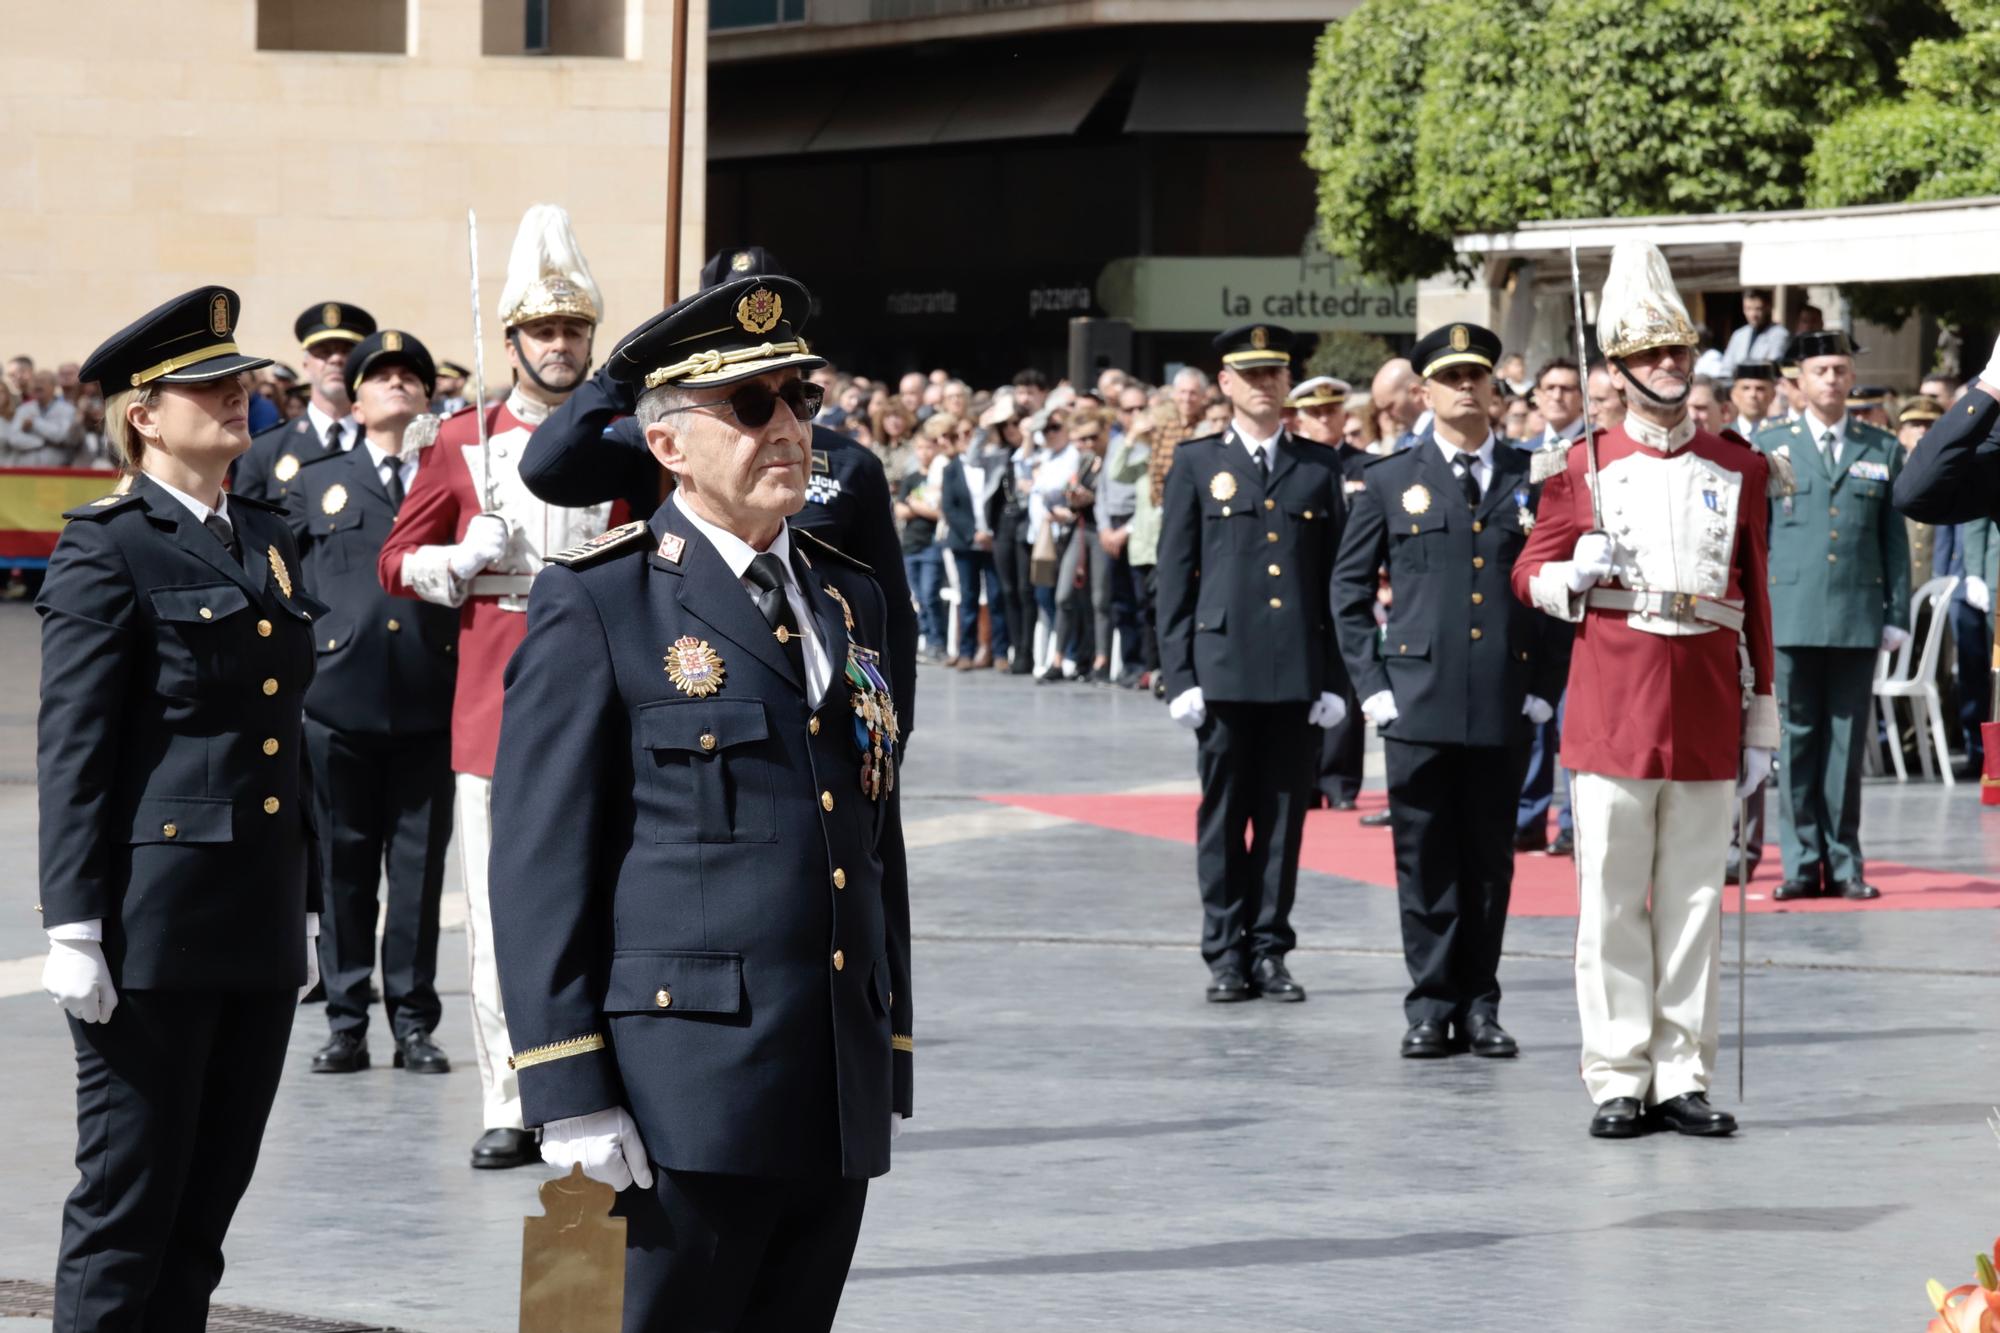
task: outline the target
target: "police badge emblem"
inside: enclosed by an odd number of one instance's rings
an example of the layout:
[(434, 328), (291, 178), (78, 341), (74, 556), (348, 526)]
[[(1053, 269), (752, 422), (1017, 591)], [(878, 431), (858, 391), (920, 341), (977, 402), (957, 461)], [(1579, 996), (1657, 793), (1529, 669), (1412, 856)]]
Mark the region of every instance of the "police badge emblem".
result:
[(1228, 502), (1237, 492), (1237, 481), (1232, 472), (1224, 471), (1216, 474), (1211, 480), (1209, 488), (1211, 496), (1219, 501)]
[(398, 352), (402, 350), (402, 335), (397, 331), (391, 330), (383, 333), (381, 344), (383, 350), (387, 352)]
[(778, 294), (760, 286), (743, 298), (738, 304), (736, 314), (739, 324), (745, 331), (754, 335), (766, 333), (776, 326), (782, 315), (782, 301)]
[(341, 327), (344, 321), (342, 308), (337, 303), (326, 303), (322, 308), (320, 315), (322, 325), (330, 329), (336, 329)]
[(276, 479), (282, 482), (288, 482), (298, 473), (300, 462), (296, 455), (288, 453), (280, 457), (273, 470), (273, 474)]
[(344, 484), (336, 482), (329, 487), (323, 495), (321, 505), (323, 512), (330, 516), (339, 514), (346, 506), (349, 496)]
[(1401, 497), (1402, 504), (1407, 514), (1420, 515), (1428, 511), (1432, 500), (1428, 490), (1423, 484), (1414, 484), (1404, 491)]
[(293, 587), (286, 564), (276, 547), (272, 545), (267, 548), (267, 557), (274, 577), (283, 595), (289, 600), (293, 594)]
[(1251, 345), (1254, 350), (1263, 351), (1269, 348), (1269, 333), (1263, 326), (1257, 326), (1252, 329), (1251, 338)]
[(739, 251), (733, 257), (731, 263), (732, 272), (745, 273), (750, 269), (752, 262), (752, 257), (748, 251)]
[(720, 690), (725, 673), (724, 662), (706, 640), (684, 635), (672, 644), (665, 656), (665, 670), (673, 684), (689, 697), (704, 698)]
[(210, 310), (210, 322), (211, 332), (218, 337), (226, 337), (230, 333), (228, 301), (226, 296), (219, 294), (212, 299)]
[(676, 534), (668, 533), (662, 537), (656, 552), (659, 558), (673, 564), (680, 564), (684, 552), (686, 543), (684, 538)]

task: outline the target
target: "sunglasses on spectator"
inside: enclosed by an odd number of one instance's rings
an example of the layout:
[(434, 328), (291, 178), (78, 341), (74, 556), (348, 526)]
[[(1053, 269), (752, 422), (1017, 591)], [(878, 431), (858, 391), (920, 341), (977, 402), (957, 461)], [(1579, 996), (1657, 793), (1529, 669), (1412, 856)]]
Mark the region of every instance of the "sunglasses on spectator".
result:
[(798, 421), (807, 422), (819, 414), (824, 401), (824, 387), (806, 380), (788, 381), (774, 392), (761, 381), (751, 379), (725, 398), (686, 405), (668, 410), (676, 412), (726, 406), (741, 425), (754, 430), (765, 426), (773, 417), (777, 403), (782, 401)]
[(1071, 438), (1073, 443), (1084, 444), (1089, 444), (1100, 438), (1101, 432), (1093, 430), (1087, 433), (1073, 434)]

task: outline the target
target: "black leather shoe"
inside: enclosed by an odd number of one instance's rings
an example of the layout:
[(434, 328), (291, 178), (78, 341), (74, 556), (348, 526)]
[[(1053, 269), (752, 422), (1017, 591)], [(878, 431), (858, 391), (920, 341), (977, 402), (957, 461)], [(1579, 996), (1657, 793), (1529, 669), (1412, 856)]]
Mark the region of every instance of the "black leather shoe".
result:
[(1647, 1132), (1639, 1099), (1628, 1097), (1610, 1098), (1597, 1107), (1589, 1126), (1589, 1133), (1592, 1137), (1617, 1139), (1638, 1137)]
[(1828, 895), (1856, 901), (1872, 900), (1880, 897), (1879, 889), (1860, 880), (1833, 881), (1828, 887)]
[(1282, 959), (1275, 956), (1265, 956), (1256, 960), (1251, 970), (1251, 982), (1263, 997), (1277, 1002), (1300, 1002), (1307, 998), (1304, 988), (1291, 977)]
[(333, 1034), (325, 1045), (314, 1056), (311, 1067), (312, 1073), (352, 1073), (369, 1069), (371, 1062), (364, 1036), (353, 1032), (342, 1032)]
[(1257, 994), (1239, 966), (1233, 963), (1217, 965), (1212, 971), (1211, 981), (1206, 992), (1207, 1001), (1214, 1003), (1229, 1003), (1255, 999)]
[(475, 1143), (471, 1155), (471, 1166), (477, 1169), (506, 1169), (538, 1164), (542, 1159), (533, 1133), (523, 1129), (496, 1128), (485, 1131)]
[(1358, 821), (1361, 826), (1373, 828), (1386, 826), (1390, 824), (1392, 816), (1390, 811), (1385, 807), (1384, 809), (1361, 816)]
[(1452, 1054), (1452, 1047), (1448, 1037), (1446, 1023), (1436, 1020), (1427, 1020), (1411, 1025), (1402, 1041), (1400, 1051), (1402, 1057), (1408, 1059), (1430, 1059), (1443, 1058)]
[(1467, 1037), (1471, 1054), (1488, 1058), (1511, 1058), (1518, 1055), (1518, 1044), (1498, 1023), (1496, 1019), (1489, 1017), (1476, 1017), (1471, 1020)]
[(407, 1069), (410, 1073), (425, 1074), (444, 1074), (450, 1071), (450, 1062), (442, 1050), (432, 1039), (429, 1033), (417, 1032), (398, 1039), (396, 1054), (393, 1059), (394, 1067)]
[(1559, 830), (1556, 838), (1548, 845), (1547, 854), (1553, 856), (1574, 856), (1574, 842), (1572, 830)]
[(1776, 888), (1773, 895), (1777, 901), (1792, 901), (1820, 897), (1820, 887), (1817, 881), (1801, 879), (1787, 879)]
[(1685, 1135), (1702, 1136), (1723, 1136), (1733, 1133), (1737, 1127), (1736, 1119), (1729, 1113), (1712, 1107), (1702, 1092), (1691, 1092), (1666, 1101), (1654, 1108), (1654, 1114), (1663, 1127)]

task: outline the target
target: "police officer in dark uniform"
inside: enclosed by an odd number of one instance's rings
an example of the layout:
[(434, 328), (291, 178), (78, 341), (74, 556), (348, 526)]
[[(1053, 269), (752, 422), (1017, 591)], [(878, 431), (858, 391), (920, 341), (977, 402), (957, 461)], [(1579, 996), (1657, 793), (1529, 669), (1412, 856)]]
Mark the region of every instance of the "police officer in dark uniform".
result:
[[(531, 492), (549, 503), (578, 506), (624, 498), (636, 518), (650, 517), (670, 483), (646, 449), (634, 412), (633, 392), (607, 364), (537, 427), (521, 460), (521, 476)], [(868, 564), (888, 600), (890, 620), (889, 660), (895, 676), (899, 713), (906, 734), (914, 729), (918, 624), (904, 569), (884, 467), (872, 451), (838, 432), (814, 424), (807, 506), (791, 519), (791, 527), (811, 530)], [(759, 246), (717, 252), (702, 269), (702, 290), (750, 276), (785, 276), (777, 259)]]
[(1909, 518), (1933, 525), (1955, 524), (2000, 517), (2000, 341), (1986, 367), (1954, 403), (1940, 404), (1945, 410), (1908, 455), (1892, 484), (1893, 505)]
[[(1476, 325), (1452, 324), (1421, 339), (1411, 353), (1435, 421), (1432, 439), (1369, 464), (1352, 505), (1335, 575), (1339, 641), (1363, 711), (1383, 738), (1405, 953), (1413, 984), (1406, 998), (1405, 1058), (1433, 1058), (1465, 1049), (1486, 1057), (1513, 1057), (1518, 1046), (1498, 1023), (1498, 966), (1511, 887), (1515, 811), (1533, 726), (1548, 722), (1567, 673), (1567, 627), (1524, 606), (1511, 593), (1510, 572), (1532, 526), (1540, 489), (1530, 481), (1531, 454), (1502, 445), (1491, 427), (1492, 369), (1502, 350), (1498, 335)], [(1378, 573), (1386, 563), (1393, 599), (1386, 628), (1377, 630)]]
[(1177, 448), (1164, 488), (1157, 570), (1157, 619), (1170, 716), (1196, 731), (1202, 796), (1198, 814), (1197, 866), (1204, 912), (1201, 952), (1211, 971), (1210, 1002), (1305, 999), (1283, 960), (1296, 941), (1289, 919), (1322, 728), (1341, 722), (1346, 681), (1332, 631), (1331, 576), (1342, 523), (1340, 472), (1334, 451), (1289, 437), (1282, 425), (1294, 334), (1275, 325), (1252, 325), (1231, 330), (1214, 341), (1223, 363), (1217, 383), (1235, 408), (1225, 433), (1186, 441)]
[(615, 1185), (628, 1230), (624, 1324), (627, 1331), (830, 1328), (861, 1221), (868, 1180), (889, 1170), (891, 1134), (911, 1108), (912, 1048), (908, 895), (893, 791), (899, 752), (883, 593), (863, 565), (786, 522), (807, 503), (811, 419), (822, 393), (799, 375), (823, 364), (798, 335), (811, 299), (797, 281), (769, 275), (725, 282), (677, 304), (626, 338), (607, 367), (633, 397), (650, 452), (677, 477), (673, 494), (653, 514), (555, 557), (534, 588), (526, 637), (510, 662), (494, 787), (493, 914), (502, 987), (526, 1122), (541, 1126), (543, 1158)]
[(289, 485), (288, 502), (310, 585), (331, 610), (316, 628), (318, 671), (305, 702), (307, 743), (319, 796), (318, 825), (325, 831), (327, 919), (319, 941), (330, 1037), (311, 1065), (315, 1073), (349, 1073), (370, 1067), (367, 1031), (379, 909), (378, 892), (386, 871), (387, 912), (381, 947), (384, 1004), (396, 1046), (395, 1065), (418, 1073), (448, 1073), (449, 1061), (432, 1037), (442, 1012), (435, 982), (442, 881), (453, 816), (450, 728), (460, 616), (454, 608), (389, 596), (376, 578), (377, 556), (422, 462), (422, 450), (407, 446), (404, 432), (429, 403), (437, 377), (427, 348), (408, 332), (387, 329), (364, 338), (348, 356), (344, 373), (362, 436), (357, 448), (308, 456)]
[(78, 1182), (64, 1209), (53, 1324), (65, 1330), (200, 1330), (223, 1267), (222, 1240), (255, 1166), (301, 986), (310, 982), (320, 892), (318, 851), (301, 729), (301, 699), (312, 677), (315, 603), (301, 588), (297, 553), (280, 511), (222, 489), (229, 463), (248, 446), (248, 371), (269, 363), (236, 350), (237, 294), (213, 285), (191, 291), (155, 309), (96, 348), (80, 373), (107, 389), (106, 430), (128, 473), (119, 490), (70, 512), (36, 606), (43, 619), (38, 755), (40, 908), (52, 944), (43, 985), (67, 1012), (78, 1063)]
[(304, 461), (323, 452), (343, 452), (352, 447), (360, 434), (345, 387), (344, 366), (353, 346), (376, 331), (376, 320), (360, 307), (338, 302), (325, 302), (306, 309), (295, 322), (295, 333), (302, 346), (302, 369), (311, 391), (306, 414), (258, 434), (232, 472), (232, 494), (283, 504), (287, 487)]

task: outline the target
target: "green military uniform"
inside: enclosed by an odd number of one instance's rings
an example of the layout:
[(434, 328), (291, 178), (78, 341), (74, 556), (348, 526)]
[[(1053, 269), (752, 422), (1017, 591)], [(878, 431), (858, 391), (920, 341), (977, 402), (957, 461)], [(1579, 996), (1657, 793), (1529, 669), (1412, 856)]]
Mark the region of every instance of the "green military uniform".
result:
[(1889, 497), (1904, 455), (1893, 435), (1847, 416), (1837, 425), (1838, 453), (1830, 459), (1819, 438), (1823, 429), (1807, 414), (1794, 422), (1765, 427), (1754, 441), (1764, 452), (1789, 459), (1793, 493), (1772, 498), (1769, 569), (1779, 699), (1783, 720), (1781, 843), (1788, 887), (1843, 892), (1864, 882), (1859, 838), (1860, 778), (1875, 661), (1885, 624), (1907, 628), (1910, 590), (1908, 535)]

